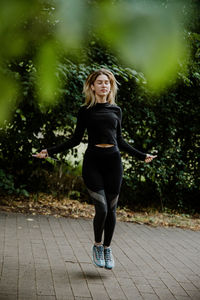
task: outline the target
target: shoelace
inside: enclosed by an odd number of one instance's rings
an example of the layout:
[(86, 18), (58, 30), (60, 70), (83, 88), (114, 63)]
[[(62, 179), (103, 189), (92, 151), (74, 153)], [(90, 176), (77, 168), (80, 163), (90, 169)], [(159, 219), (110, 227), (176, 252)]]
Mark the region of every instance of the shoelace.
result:
[(98, 247), (97, 245), (96, 249), (97, 249), (98, 258), (103, 260), (104, 256), (103, 258), (103, 247)]
[(112, 249), (109, 248), (105, 249), (105, 253), (104, 251), (105, 257), (106, 262), (107, 261), (111, 261), (111, 250)]

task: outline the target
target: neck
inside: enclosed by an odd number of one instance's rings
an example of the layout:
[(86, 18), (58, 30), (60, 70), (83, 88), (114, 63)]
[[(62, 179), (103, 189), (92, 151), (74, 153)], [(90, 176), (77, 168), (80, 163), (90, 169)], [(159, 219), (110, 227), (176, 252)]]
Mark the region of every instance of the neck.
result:
[(98, 103), (106, 103), (107, 101), (107, 96), (101, 96), (103, 97), (96, 95), (97, 104)]

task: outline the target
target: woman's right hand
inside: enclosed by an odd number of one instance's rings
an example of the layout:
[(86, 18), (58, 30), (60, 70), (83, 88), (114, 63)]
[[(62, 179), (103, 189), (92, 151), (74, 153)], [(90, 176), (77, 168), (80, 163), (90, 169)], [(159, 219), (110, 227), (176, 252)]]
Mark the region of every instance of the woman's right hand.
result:
[(42, 151), (36, 154), (31, 155), (34, 157), (41, 158), (47, 158), (48, 156), (48, 154), (47, 149), (43, 149)]

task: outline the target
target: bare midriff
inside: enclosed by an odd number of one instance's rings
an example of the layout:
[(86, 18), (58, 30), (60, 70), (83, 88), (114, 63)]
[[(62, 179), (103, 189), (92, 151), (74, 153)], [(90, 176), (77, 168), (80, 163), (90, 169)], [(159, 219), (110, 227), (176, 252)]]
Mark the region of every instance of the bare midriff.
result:
[(105, 148), (112, 147), (115, 145), (111, 144), (96, 144), (95, 146)]

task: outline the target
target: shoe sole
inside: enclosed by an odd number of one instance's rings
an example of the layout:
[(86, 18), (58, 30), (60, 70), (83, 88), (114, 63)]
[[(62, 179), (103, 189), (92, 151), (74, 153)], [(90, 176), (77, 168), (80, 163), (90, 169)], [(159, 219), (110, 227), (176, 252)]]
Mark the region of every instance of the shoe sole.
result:
[(110, 270), (112, 270), (115, 266), (114, 264), (113, 267), (106, 267), (106, 266), (105, 264), (105, 269)]
[(100, 268), (104, 268), (104, 266), (101, 266), (95, 263), (94, 259), (93, 261), (94, 265)]

